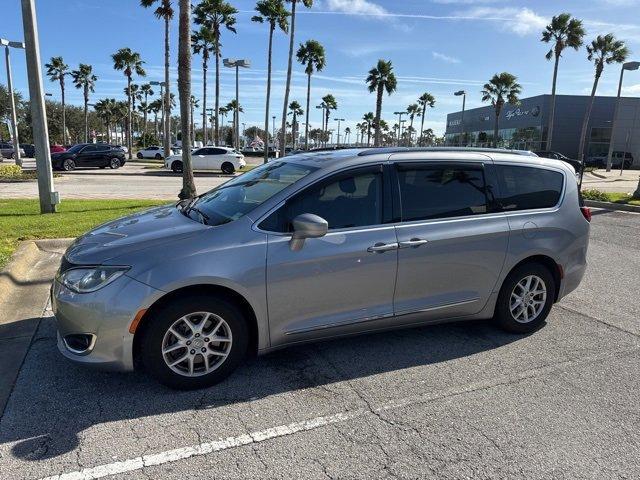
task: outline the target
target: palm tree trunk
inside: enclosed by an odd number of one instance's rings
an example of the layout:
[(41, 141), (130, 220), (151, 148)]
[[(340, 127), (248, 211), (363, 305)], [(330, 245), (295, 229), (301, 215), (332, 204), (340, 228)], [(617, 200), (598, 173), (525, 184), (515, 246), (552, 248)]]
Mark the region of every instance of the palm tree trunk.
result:
[(414, 119), (413, 115), (410, 119), (410, 127), (408, 139), (408, 146), (412, 146), (412, 134), (413, 128)]
[(219, 38), (219, 33), (217, 33), (215, 41), (216, 42), (215, 49), (215, 59), (216, 57), (215, 66), (215, 91), (214, 132), (214, 144), (219, 145), (220, 138), (219, 137), (220, 133), (219, 122), (219, 108), (220, 86), (220, 68), (219, 61), (220, 57)]
[(308, 73), (307, 89), (306, 106), (306, 111), (305, 122), (306, 120), (305, 129), (305, 150), (309, 149), (308, 137), (309, 133), (309, 115), (310, 101), (311, 79), (311, 75), (312, 74)]
[(326, 139), (325, 144), (325, 148), (328, 144), (330, 136), (329, 131), (328, 124), (330, 117), (330, 110), (328, 107), (326, 110), (325, 117)]
[(165, 97), (164, 102), (164, 121), (163, 130), (164, 158), (168, 157), (170, 154), (170, 139), (171, 103), (169, 79), (170, 51), (170, 19), (165, 16), (165, 36), (164, 40), (165, 56), (165, 84), (164, 93)]
[(424, 121), (426, 113), (426, 103), (423, 107), (423, 109), (421, 119), (421, 126), (419, 146), (423, 146), (424, 141), (423, 137), (424, 127)]
[(206, 145), (208, 140), (207, 135), (208, 130), (207, 127), (207, 113), (206, 115), (207, 107), (207, 77), (208, 63), (206, 58), (206, 54), (203, 50), (203, 110), (202, 114), (203, 120), (203, 127), (202, 125), (203, 133), (203, 145)]
[(143, 130), (143, 148), (146, 148), (147, 123), (148, 113), (148, 95), (149, 94), (145, 93), (145, 102), (143, 114), (143, 123), (144, 121)]
[[(268, 55), (267, 87), (266, 97), (265, 118), (265, 132), (269, 132), (269, 112), (271, 88), (271, 81), (272, 59), (272, 43), (275, 24), (271, 24), (269, 32)], [(269, 150), (267, 145), (264, 149), (264, 163), (266, 164), (268, 161)], [(284, 149), (280, 151), (284, 154)]]
[(559, 63), (559, 57), (560, 56), (556, 55), (555, 60), (553, 77), (551, 98), (550, 102), (551, 102), (549, 110), (549, 118), (546, 149), (551, 151), (552, 147), (552, 141), (554, 122), (555, 109), (556, 95), (556, 86)]
[[(285, 131), (288, 105), (289, 100), (292, 70), (292, 62), (294, 46), (296, 11), (297, 0), (291, 0), (292, 5), (291, 10), (291, 23), (289, 43), (288, 61), (288, 65), (283, 108), (281, 126), (282, 130)], [(286, 135), (283, 135), (280, 146), (280, 150), (283, 154), (286, 146)]]
[(584, 163), (584, 153), (586, 141), (588, 124), (590, 119), (590, 115), (593, 107), (594, 99), (598, 84), (600, 76), (599, 74), (596, 74), (589, 102), (584, 116), (580, 140), (579, 147), (578, 156), (578, 160)]
[(65, 145), (67, 144), (66, 129), (66, 111), (65, 92), (65, 88), (64, 75), (60, 79), (61, 96), (62, 110), (62, 144)]
[(127, 130), (127, 139), (126, 144), (129, 151), (128, 156), (130, 161), (132, 158), (132, 97), (131, 86), (132, 80), (130, 75), (127, 76), (128, 92), (128, 103)]
[(183, 186), (179, 196), (180, 199), (192, 198), (196, 196), (196, 189), (193, 174), (191, 158), (191, 140), (190, 136), (191, 126), (191, 121), (190, 112), (192, 103), (191, 100), (191, 5), (190, 0), (180, 0), (179, 27), (178, 79), (178, 87), (180, 106), (180, 120), (181, 124), (183, 176)]
[(111, 143), (110, 126), (110, 121), (108, 120), (104, 123), (106, 124), (107, 132), (107, 143)]
[(88, 144), (88, 103), (89, 99), (88, 97), (89, 93), (88, 90), (88, 86), (86, 83), (84, 86), (84, 113), (85, 131), (85, 135), (84, 142)]
[(383, 93), (384, 86), (381, 83), (378, 87), (376, 103), (375, 129), (374, 146), (376, 147), (380, 146), (381, 135), (380, 122), (382, 105)]

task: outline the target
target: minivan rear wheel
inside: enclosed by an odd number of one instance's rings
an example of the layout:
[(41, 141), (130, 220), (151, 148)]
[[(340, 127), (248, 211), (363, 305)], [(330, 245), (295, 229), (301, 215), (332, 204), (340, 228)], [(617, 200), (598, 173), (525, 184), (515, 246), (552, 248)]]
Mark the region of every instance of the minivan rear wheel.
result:
[(152, 315), (141, 339), (141, 359), (146, 370), (161, 383), (171, 388), (186, 390), (208, 387), (222, 381), (234, 371), (246, 355), (248, 343), (248, 332), (247, 325), (240, 310), (233, 304), (222, 298), (199, 295), (189, 295), (169, 303)]
[(516, 268), (506, 278), (500, 291), (496, 307), (495, 319), (502, 328), (512, 333), (529, 333), (539, 329), (546, 319), (554, 302), (555, 286), (553, 276), (545, 266), (537, 263), (527, 263)]

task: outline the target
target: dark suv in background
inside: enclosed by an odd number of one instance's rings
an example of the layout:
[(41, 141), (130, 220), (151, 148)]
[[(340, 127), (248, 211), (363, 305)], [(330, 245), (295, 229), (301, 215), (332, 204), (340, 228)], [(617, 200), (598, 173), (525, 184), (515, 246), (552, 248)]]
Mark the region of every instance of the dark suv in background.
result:
[(93, 167), (117, 169), (124, 165), (126, 162), (124, 150), (119, 147), (106, 144), (78, 144), (73, 146), (64, 152), (56, 153), (51, 155), (53, 169), (70, 171), (76, 168)]

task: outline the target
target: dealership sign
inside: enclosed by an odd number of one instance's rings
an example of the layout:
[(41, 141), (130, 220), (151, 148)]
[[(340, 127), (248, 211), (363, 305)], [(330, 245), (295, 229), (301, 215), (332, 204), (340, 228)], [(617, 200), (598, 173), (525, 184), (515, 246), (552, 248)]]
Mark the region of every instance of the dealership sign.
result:
[(461, 119), (456, 119), (449, 121), (448, 125), (451, 127), (461, 125)]
[(507, 121), (515, 117), (526, 116), (530, 115), (534, 117), (539, 116), (540, 112), (540, 106), (535, 106), (526, 110), (519, 107), (515, 109), (511, 110), (507, 110), (505, 114)]

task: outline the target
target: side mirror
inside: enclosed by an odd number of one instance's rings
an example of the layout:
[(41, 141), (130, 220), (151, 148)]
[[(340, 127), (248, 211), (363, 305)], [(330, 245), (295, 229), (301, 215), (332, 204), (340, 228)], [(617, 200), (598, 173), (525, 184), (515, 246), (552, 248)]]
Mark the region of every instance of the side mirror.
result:
[(295, 217), (292, 222), (294, 231), (290, 243), (290, 249), (293, 251), (297, 251), (301, 250), (306, 238), (316, 238), (323, 237), (328, 232), (328, 222), (323, 218), (313, 214), (305, 213)]

